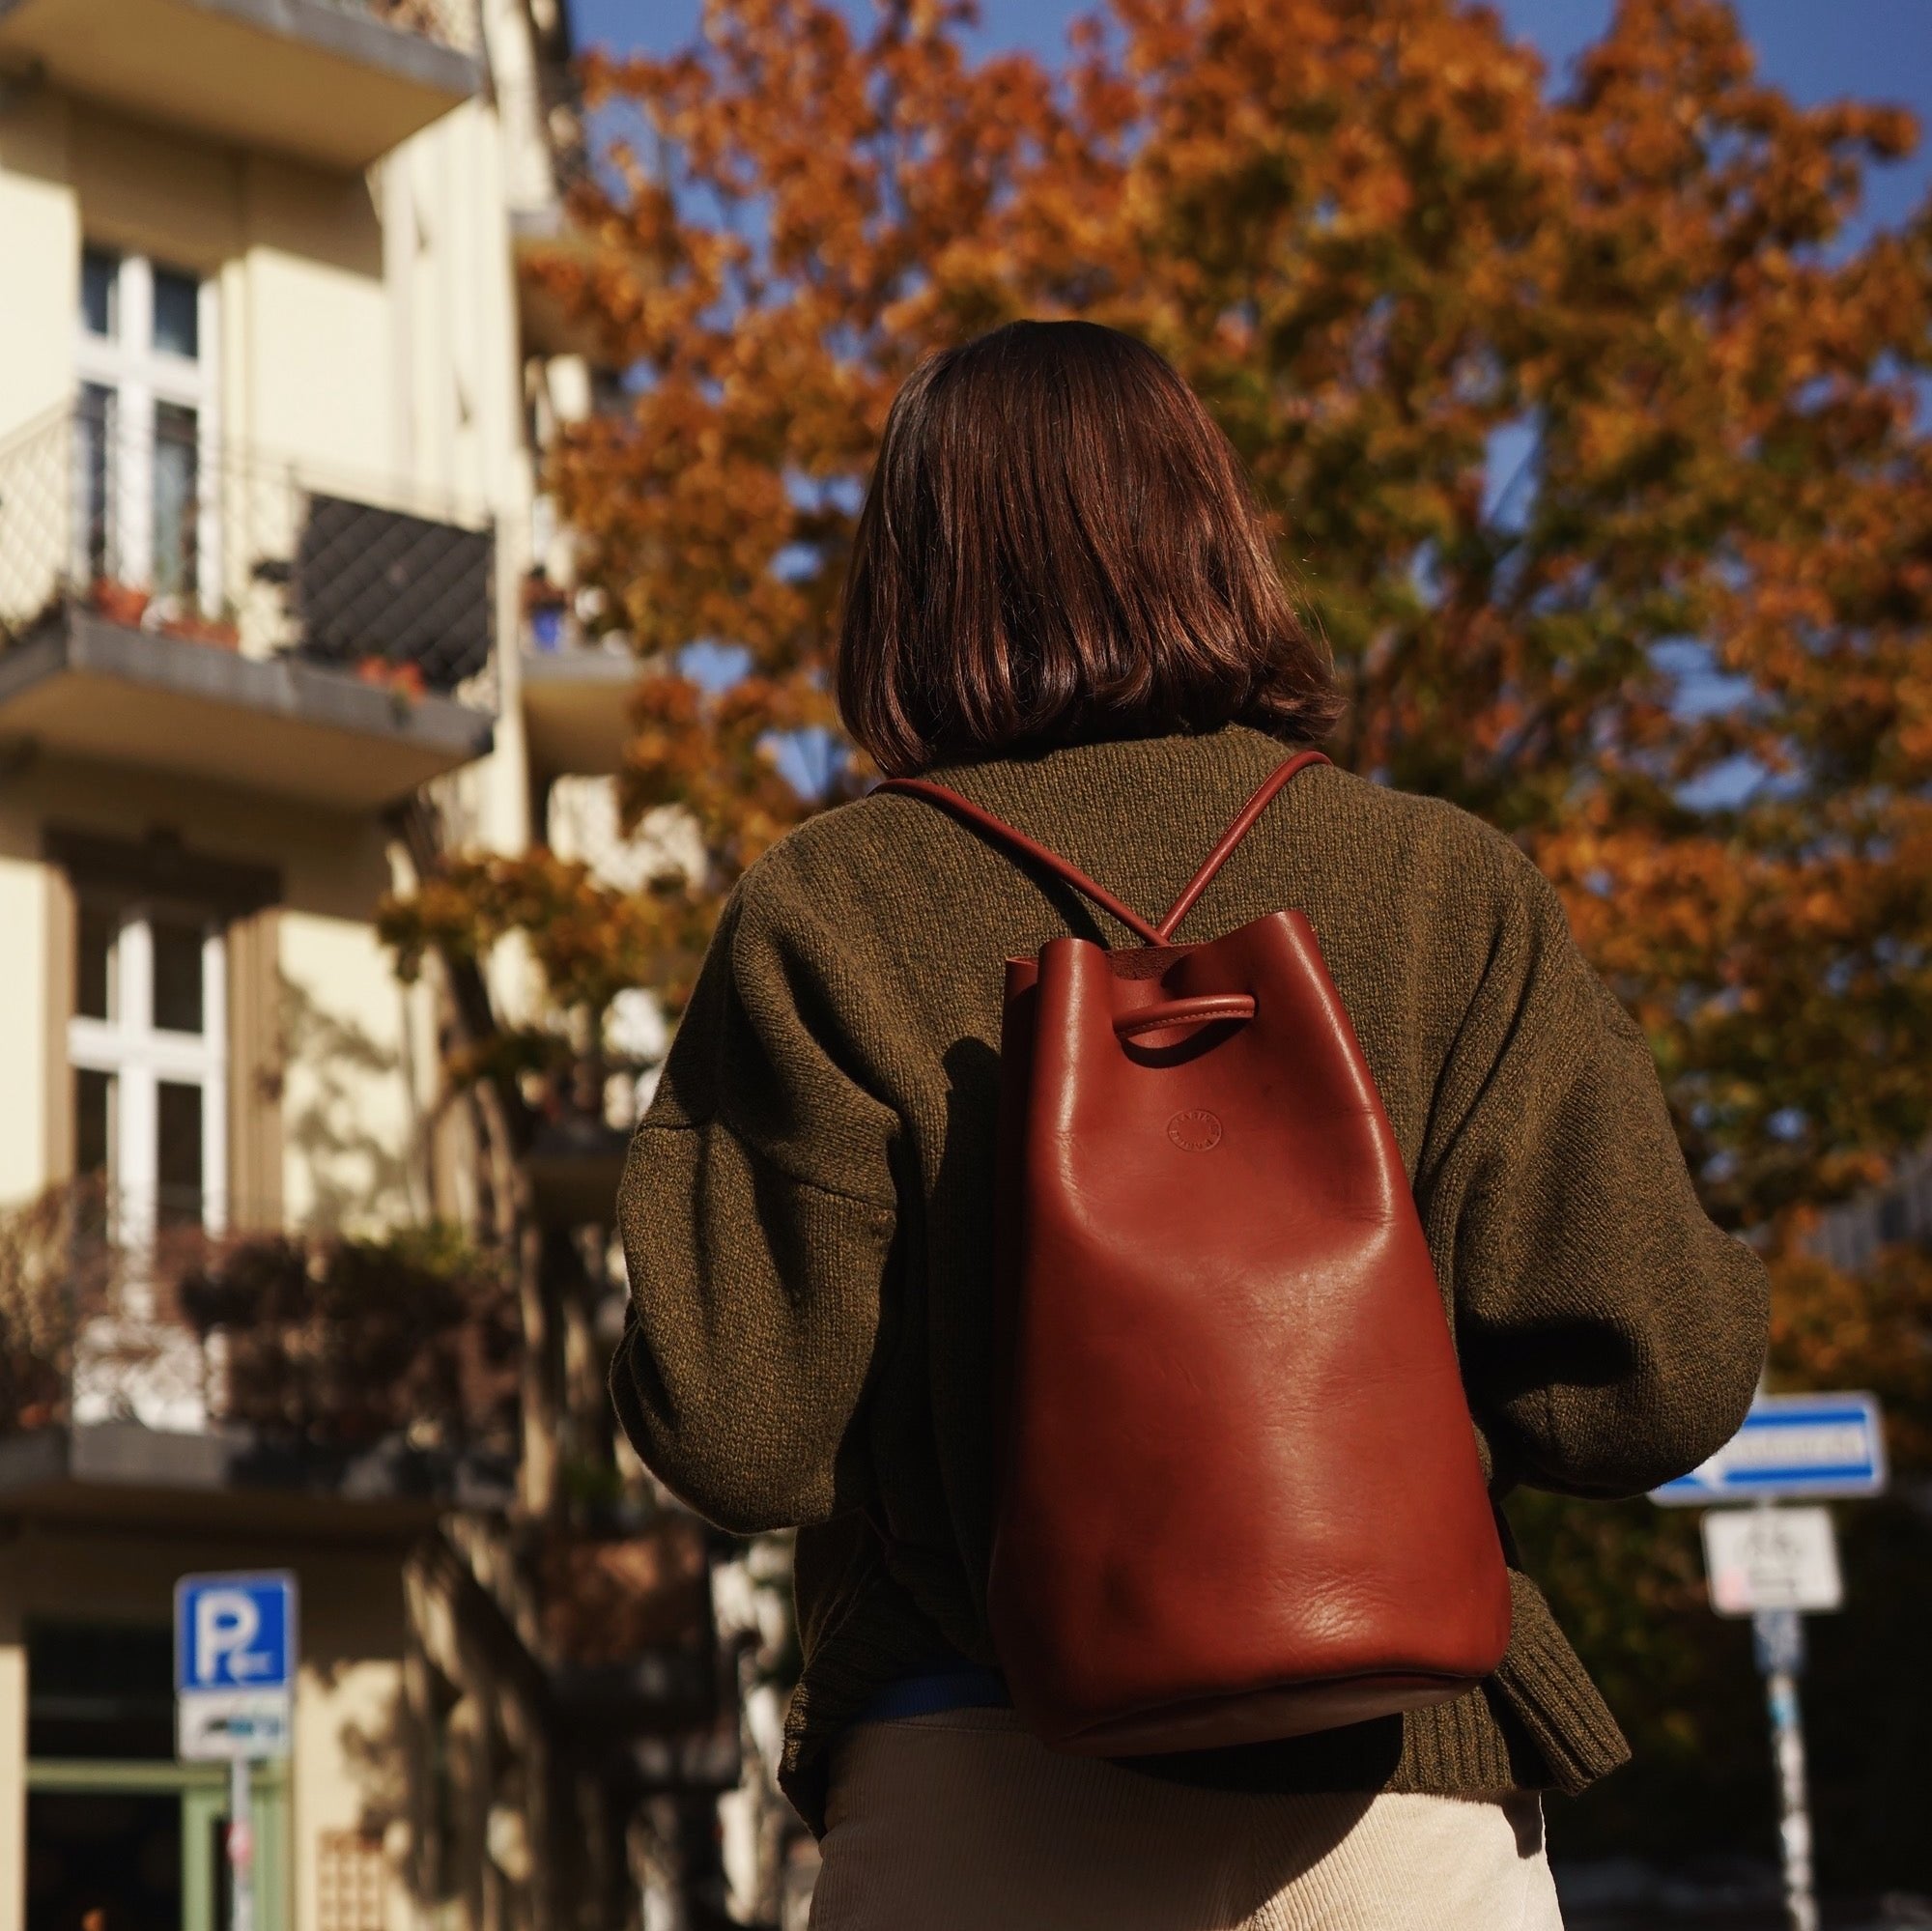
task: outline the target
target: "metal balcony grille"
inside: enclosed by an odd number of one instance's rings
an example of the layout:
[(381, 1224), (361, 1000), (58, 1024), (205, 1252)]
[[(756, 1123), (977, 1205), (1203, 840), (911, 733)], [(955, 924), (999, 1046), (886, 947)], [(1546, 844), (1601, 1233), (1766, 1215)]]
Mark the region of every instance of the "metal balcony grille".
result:
[(374, 656), (391, 664), (412, 665), (431, 688), (449, 690), (478, 674), (488, 662), (492, 639), (492, 535), (473, 531), (332, 496), (309, 496), (295, 558), (293, 593), (306, 657), (348, 665)]
[(158, 412), (138, 427), (122, 417), (111, 395), (92, 390), (80, 401), (0, 443), (0, 649), (78, 607), (128, 625), (259, 656), (288, 653), (351, 670), (377, 668), (412, 674), (427, 689), (446, 692), (474, 678), (488, 665), (493, 639), (494, 534), (487, 523), (431, 514), (406, 491), (318, 489), (297, 470), (209, 436), (190, 411)]

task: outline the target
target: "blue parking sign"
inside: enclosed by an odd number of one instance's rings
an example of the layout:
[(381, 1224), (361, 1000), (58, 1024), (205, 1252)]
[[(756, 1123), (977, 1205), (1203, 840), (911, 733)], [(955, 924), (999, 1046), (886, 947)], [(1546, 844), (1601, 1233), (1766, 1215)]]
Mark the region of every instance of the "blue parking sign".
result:
[(243, 1690), (288, 1690), (293, 1685), (297, 1662), (297, 1603), (295, 1578), (285, 1573), (186, 1576), (178, 1581), (176, 1592), (177, 1687), (180, 1693)]

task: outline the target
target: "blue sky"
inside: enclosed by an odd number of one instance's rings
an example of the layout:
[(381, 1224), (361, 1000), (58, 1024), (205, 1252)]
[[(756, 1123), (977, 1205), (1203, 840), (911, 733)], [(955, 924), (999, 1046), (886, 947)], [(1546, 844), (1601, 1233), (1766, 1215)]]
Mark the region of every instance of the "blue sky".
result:
[[(1847, 96), (1909, 105), (1932, 128), (1932, 0), (1737, 0), (1739, 12), (1758, 51), (1763, 72), (1804, 103)], [(664, 52), (689, 42), (695, 31), (700, 0), (568, 0), (579, 42)], [(1499, 10), (1514, 32), (1536, 43), (1556, 74), (1582, 45), (1602, 33), (1611, 14), (1613, 0), (1499, 0)], [(1086, 0), (981, 0), (980, 43), (987, 47), (1026, 46), (1051, 59), (1063, 50), (1067, 23), (1087, 7)], [(1898, 220), (1924, 197), (1932, 169), (1922, 150), (1908, 160), (1884, 170), (1872, 181), (1868, 216), (1885, 225)], [(865, 11), (865, 0), (844, 0), (855, 13)]]

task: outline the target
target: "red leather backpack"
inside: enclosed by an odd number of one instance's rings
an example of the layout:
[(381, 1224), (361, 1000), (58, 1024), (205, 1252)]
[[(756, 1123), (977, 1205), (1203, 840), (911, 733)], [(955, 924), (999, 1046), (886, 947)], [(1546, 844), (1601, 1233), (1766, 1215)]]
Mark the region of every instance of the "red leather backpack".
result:
[(1046, 1744), (1076, 1754), (1116, 1755), (1218, 1746), (1322, 1730), (1457, 1697), (1497, 1666), (1509, 1637), (1511, 1594), (1442, 1301), (1396, 1139), (1306, 917), (1283, 910), (1206, 944), (1176, 943), (1179, 924), (1275, 794), (1319, 753), (1284, 762), (1252, 797), (1166, 916), (1153, 925), (1057, 855), (942, 784), (898, 779), (882, 787), (928, 798), (1072, 886), (1148, 942), (1122, 951), (1065, 936), (1007, 966), (996, 1214), (999, 1483), (988, 1604), (991, 1630), (1016, 1711)]

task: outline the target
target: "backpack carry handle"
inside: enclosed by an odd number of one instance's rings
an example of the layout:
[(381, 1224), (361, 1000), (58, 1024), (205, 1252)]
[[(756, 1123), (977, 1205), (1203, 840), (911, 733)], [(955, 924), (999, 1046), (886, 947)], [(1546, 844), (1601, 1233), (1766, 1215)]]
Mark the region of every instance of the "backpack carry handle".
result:
[[(1049, 870), (1151, 946), (1166, 949), (1174, 944), (1172, 935), (1273, 798), (1302, 768), (1330, 762), (1323, 753), (1312, 750), (1298, 753), (1277, 767), (1253, 794), (1158, 924), (1148, 921), (1069, 862), (952, 788), (926, 779), (888, 778), (873, 789), (924, 797)], [(1136, 1014), (1137, 1025), (1146, 1015)]]

